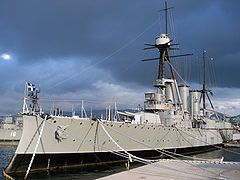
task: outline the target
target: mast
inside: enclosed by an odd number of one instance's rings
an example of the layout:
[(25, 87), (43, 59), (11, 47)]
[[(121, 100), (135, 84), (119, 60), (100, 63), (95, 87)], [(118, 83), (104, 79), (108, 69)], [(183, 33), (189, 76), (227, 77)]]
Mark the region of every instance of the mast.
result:
[(169, 9), (173, 9), (173, 7), (168, 7), (167, 1), (165, 1), (165, 8), (161, 10), (158, 11), (165, 11), (165, 34), (168, 35), (168, 11)]
[(212, 109), (214, 110), (214, 107), (210, 98), (209, 93), (212, 94), (211, 90), (207, 89), (206, 86), (206, 50), (204, 50), (203, 53), (203, 78), (202, 89), (200, 91), (201, 93), (200, 102), (202, 98), (203, 114), (203, 116), (205, 116), (206, 104), (206, 98), (207, 98), (209, 102)]
[[(176, 110), (177, 110), (179, 106), (181, 110), (182, 108), (182, 102), (179, 91), (175, 75), (174, 68), (172, 64), (171, 58), (173, 58), (192, 55), (193, 54), (190, 54), (170, 55), (170, 51), (172, 50), (176, 50), (180, 49), (178, 48), (171, 47), (179, 44), (170, 44), (173, 40), (169, 37), (168, 32), (168, 10), (172, 9), (174, 7), (168, 7), (168, 5), (166, 1), (164, 9), (158, 10), (160, 11), (164, 11), (165, 13), (165, 33), (160, 34), (160, 35), (155, 38), (155, 44), (144, 44), (148, 46), (143, 50), (158, 49), (159, 54), (160, 55), (156, 58), (143, 59), (142, 61), (151, 61), (158, 60), (158, 69), (156, 82), (157, 83), (153, 85), (157, 88), (157, 94), (159, 95), (146, 94), (145, 93), (147, 108), (152, 111), (157, 111), (166, 108), (159, 105), (166, 103), (166, 99), (164, 97), (166, 90), (167, 87), (171, 90), (173, 98), (172, 101), (175, 106)], [(170, 77), (168, 78), (166, 75), (165, 67), (167, 63), (169, 66), (170, 71), (169, 73)], [(154, 99), (150, 98), (148, 97), (152, 96), (157, 97)], [(163, 94), (162, 98), (160, 98), (159, 94)], [(173, 93), (176, 91), (176, 94)], [(154, 103), (151, 101), (155, 101)]]
[(28, 113), (28, 108), (26, 100), (27, 102), (27, 82), (25, 82), (24, 89), (24, 94), (23, 101), (22, 112), (23, 114)]
[(206, 96), (205, 96), (207, 92), (206, 89), (206, 60), (205, 56), (206, 50), (204, 50), (203, 53), (203, 81), (202, 88), (203, 102), (203, 115), (205, 115), (206, 103)]
[(167, 1), (165, 1), (165, 31), (167, 35), (168, 33), (168, 12)]

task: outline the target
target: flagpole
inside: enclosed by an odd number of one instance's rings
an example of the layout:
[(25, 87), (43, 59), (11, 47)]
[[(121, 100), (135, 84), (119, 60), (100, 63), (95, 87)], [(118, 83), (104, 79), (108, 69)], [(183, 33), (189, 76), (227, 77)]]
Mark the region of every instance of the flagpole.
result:
[(25, 82), (24, 93), (23, 101), (22, 112), (24, 114), (28, 112), (27, 103), (26, 105), (27, 95), (27, 82)]

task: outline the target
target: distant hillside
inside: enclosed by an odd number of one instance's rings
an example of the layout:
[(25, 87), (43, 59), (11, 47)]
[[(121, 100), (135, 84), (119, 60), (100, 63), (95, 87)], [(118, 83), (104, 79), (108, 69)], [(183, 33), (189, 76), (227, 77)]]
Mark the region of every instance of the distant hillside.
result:
[(240, 123), (240, 115), (236, 115), (238, 116), (234, 116), (230, 117), (230, 122), (235, 123)]

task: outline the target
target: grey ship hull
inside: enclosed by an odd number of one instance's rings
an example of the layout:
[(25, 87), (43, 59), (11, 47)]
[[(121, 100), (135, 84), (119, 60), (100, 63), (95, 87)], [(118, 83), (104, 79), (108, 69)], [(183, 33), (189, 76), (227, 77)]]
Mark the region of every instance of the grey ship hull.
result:
[[(128, 159), (116, 155), (111, 152), (122, 152), (103, 130), (98, 121), (88, 120), (90, 119), (56, 117), (46, 120), (44, 127), (43, 118), (34, 116), (24, 116), (23, 127), (23, 134), (14, 156), (5, 170), (6, 173), (12, 175), (26, 173), (28, 167), (31, 159), (35, 152), (35, 156), (31, 168), (31, 172), (58, 170), (67, 168), (86, 167), (95, 167), (98, 165), (113, 163), (126, 162)], [(204, 151), (213, 149), (222, 144), (223, 140), (218, 129), (206, 129), (166, 127), (158, 124), (133, 124), (121, 122), (112, 122), (104, 122), (104, 127), (117, 144), (127, 151), (139, 157), (146, 158), (161, 158), (163, 154), (155, 149), (163, 149), (173, 151), (177, 153), (187, 154), (198, 153)], [(43, 129), (39, 145), (37, 143), (42, 127)], [(232, 133), (232, 130), (225, 130), (225, 134)], [(59, 130), (61, 128), (61, 134)]]
[(0, 145), (5, 146), (17, 146), (20, 140), (22, 134), (22, 130), (20, 129), (6, 129), (0, 128)]

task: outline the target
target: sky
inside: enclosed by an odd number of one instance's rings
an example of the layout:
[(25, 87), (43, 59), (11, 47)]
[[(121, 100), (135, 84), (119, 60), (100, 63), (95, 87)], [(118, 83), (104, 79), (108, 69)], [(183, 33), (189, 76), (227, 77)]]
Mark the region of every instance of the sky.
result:
[[(36, 84), (41, 90), (40, 96), (42, 105), (49, 109), (52, 105), (59, 106), (66, 108), (79, 108), (83, 99), (87, 108), (104, 108), (117, 102), (118, 108), (135, 108), (139, 104), (143, 105), (145, 92), (153, 91), (153, 83), (156, 79), (157, 67), (156, 62), (144, 62), (140, 60), (159, 56), (156, 50), (143, 51), (144, 43), (154, 43), (156, 36), (165, 32), (164, 19), (164, 14), (158, 11), (164, 7), (164, 0), (139, 0), (135, 1), (123, 0), (119, 1), (105, 0), (90, 0), (86, 1), (80, 0), (28, 0), (24, 1), (14, 0), (0, 0), (0, 105), (0, 114), (9, 114), (21, 111), (25, 81)], [(172, 52), (176, 54), (193, 53), (192, 57), (178, 58), (173, 60), (177, 71), (185, 81), (195, 89), (201, 88), (202, 76), (202, 51), (207, 50), (207, 85), (215, 94), (211, 97), (216, 109), (230, 115), (240, 114), (240, 80), (239, 76), (240, 60), (240, 22), (240, 1), (236, 0), (180, 0), (168, 0), (169, 6), (174, 7), (169, 13), (169, 35), (174, 43), (179, 43), (180, 50)], [(64, 100), (64, 103), (57, 100)]]

